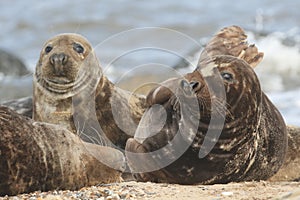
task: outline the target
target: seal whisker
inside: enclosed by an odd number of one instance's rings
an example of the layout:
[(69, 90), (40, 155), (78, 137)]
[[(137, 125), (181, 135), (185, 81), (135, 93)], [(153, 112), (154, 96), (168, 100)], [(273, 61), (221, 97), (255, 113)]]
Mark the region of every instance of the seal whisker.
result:
[[(80, 122), (78, 120), (77, 123), (78, 121), (78, 126), (76, 127), (78, 132), (77, 135), (81, 138), (82, 135), (84, 131), (85, 127), (85, 121), (83, 124), (82, 129), (80, 126)], [(81, 128), (81, 130), (79, 129)]]
[(227, 102), (221, 99), (217, 98), (216, 99), (215, 97), (213, 105), (217, 108), (216, 109), (217, 113), (222, 117), (231, 117), (229, 118), (234, 119), (233, 115), (230, 109), (231, 105)]
[[(84, 139), (84, 141), (94, 144), (98, 144), (102, 145), (104, 144), (100, 141), (102, 140), (99, 140), (96, 138), (90, 135), (85, 133), (86, 132), (82, 132), (81, 135), (86, 137), (87, 139)], [(88, 141), (86, 140), (88, 139)]]
[(102, 138), (98, 130), (97, 130), (93, 127), (90, 128), (96, 133), (96, 136), (92, 136), (90, 137), (94, 138), (94, 140), (98, 143), (93, 143), (95, 144), (99, 144), (105, 146), (106, 146), (105, 140)]
[(108, 146), (108, 142), (107, 144), (105, 137), (104, 139), (105, 136), (103, 136), (99, 133), (101, 132), (96, 129), (97, 128), (91, 127), (95, 132), (97, 135), (100, 141), (99, 143), (101, 143), (101, 145), (106, 146)]

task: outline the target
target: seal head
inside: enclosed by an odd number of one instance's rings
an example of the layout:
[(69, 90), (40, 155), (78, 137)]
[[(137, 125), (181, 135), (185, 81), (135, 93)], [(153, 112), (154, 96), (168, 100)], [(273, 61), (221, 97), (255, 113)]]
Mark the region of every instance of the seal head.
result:
[(92, 80), (97, 79), (99, 80), (101, 76), (101, 69), (96, 57), (93, 52), (92, 47), (86, 39), (80, 35), (74, 34), (61, 34), (47, 41), (44, 46), (41, 52), (34, 76), (37, 86), (41, 90), (47, 94), (52, 98), (63, 99), (70, 97), (87, 87)]

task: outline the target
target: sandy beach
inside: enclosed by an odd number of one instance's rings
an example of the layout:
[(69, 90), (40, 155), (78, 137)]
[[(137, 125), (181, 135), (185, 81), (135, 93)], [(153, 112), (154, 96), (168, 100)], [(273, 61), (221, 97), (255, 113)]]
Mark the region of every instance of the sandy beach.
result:
[(63, 190), (65, 191), (56, 190), (47, 192), (39, 192), (39, 191), (28, 194), (23, 194), (21, 195), (8, 197), (8, 196), (0, 198), (2, 200), (10, 199), (15, 200), (21, 199), (40, 200), (81, 199), (113, 200), (124, 199), (132, 200), (136, 199), (167, 200), (175, 199), (188, 200), (196, 199), (194, 200), (218, 200), (243, 200), (265, 200), (270, 199), (283, 200), (287, 199), (292, 200), (300, 199), (300, 182), (268, 182), (264, 181), (258, 182), (247, 182), (211, 185), (187, 185), (165, 184), (157, 184), (148, 182), (144, 183), (132, 181), (128, 182), (88, 187), (86, 187), (76, 191)]

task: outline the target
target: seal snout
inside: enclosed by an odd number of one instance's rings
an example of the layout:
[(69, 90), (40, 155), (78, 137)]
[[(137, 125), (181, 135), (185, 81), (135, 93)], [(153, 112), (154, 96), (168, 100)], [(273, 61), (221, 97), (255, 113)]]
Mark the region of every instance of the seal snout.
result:
[(66, 64), (68, 60), (68, 55), (67, 55), (64, 53), (54, 53), (54, 54), (50, 56), (50, 62), (54, 69), (55, 74), (60, 76), (65, 75), (64, 72), (64, 67)]
[(201, 88), (201, 84), (197, 81), (192, 81), (188, 82), (187, 80), (181, 80), (180, 85), (184, 92), (188, 95), (193, 95), (191, 94), (196, 92)]

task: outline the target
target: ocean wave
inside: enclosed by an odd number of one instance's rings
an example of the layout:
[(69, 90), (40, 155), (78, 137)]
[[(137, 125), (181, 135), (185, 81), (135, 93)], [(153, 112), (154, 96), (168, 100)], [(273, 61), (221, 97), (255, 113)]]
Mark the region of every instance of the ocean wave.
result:
[[(276, 32), (262, 35), (258, 33), (249, 31), (247, 32), (249, 44), (254, 44), (258, 47), (259, 51), (264, 52), (264, 57), (262, 61), (255, 69), (261, 83), (262, 88), (266, 92), (277, 92), (296, 89), (300, 87), (300, 50), (299, 52), (300, 44), (300, 31), (297, 29), (293, 29), (290, 31), (285, 33), (281, 32)], [(188, 63), (182, 60), (174, 66), (176, 68), (183, 73), (189, 72), (195, 69), (201, 50), (192, 50), (189, 55), (186, 56), (190, 62)], [(200, 43), (206, 44), (210, 38), (206, 37), (200, 39)]]
[(264, 52), (264, 58), (262, 62), (257, 66), (256, 71), (258, 75), (261, 82), (262, 87), (265, 91), (270, 92), (292, 90), (300, 87), (300, 81), (299, 77), (300, 73), (300, 54), (299, 49), (300, 43), (299, 39), (300, 35), (298, 31), (291, 31), (286, 33), (278, 32), (272, 33), (265, 36), (255, 37), (255, 34), (252, 32), (248, 32), (249, 40), (256, 44), (256, 45), (260, 51)]

